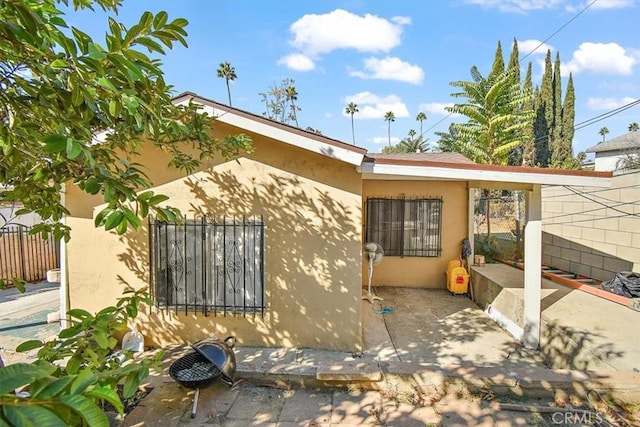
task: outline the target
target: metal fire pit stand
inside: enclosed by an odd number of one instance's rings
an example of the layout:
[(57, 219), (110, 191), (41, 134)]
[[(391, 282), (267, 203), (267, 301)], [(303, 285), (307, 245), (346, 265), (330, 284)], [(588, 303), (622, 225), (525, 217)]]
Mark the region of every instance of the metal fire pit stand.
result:
[(195, 389), (191, 413), (191, 418), (195, 418), (199, 396), (200, 388), (209, 386), (212, 383), (221, 375), (221, 371), (214, 365), (197, 352), (194, 351), (185, 355), (174, 361), (170, 367), (169, 371), (170, 377), (183, 386), (188, 388)]

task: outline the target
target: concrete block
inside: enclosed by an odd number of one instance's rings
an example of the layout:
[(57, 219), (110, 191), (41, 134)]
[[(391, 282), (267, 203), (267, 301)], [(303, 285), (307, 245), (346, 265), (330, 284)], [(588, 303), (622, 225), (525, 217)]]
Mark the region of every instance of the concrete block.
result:
[(635, 247), (640, 247), (640, 233), (633, 233), (632, 236), (632, 246)]
[(603, 268), (604, 262), (604, 258), (602, 255), (598, 255), (589, 253), (582, 252), (580, 258), (580, 263), (592, 267), (599, 268)]
[(632, 237), (630, 233), (626, 232), (622, 232), (614, 230), (605, 230), (605, 241), (608, 243), (617, 245), (622, 246), (631, 246), (632, 241)]
[(561, 256), (562, 258), (571, 262), (580, 262), (581, 257), (581, 253), (578, 251), (570, 249), (564, 248), (563, 248), (561, 252)]
[(320, 363), (317, 368), (316, 379), (320, 381), (380, 381), (382, 378), (382, 373), (377, 362), (343, 362), (341, 363)]
[(618, 247), (617, 245), (604, 242), (602, 242), (595, 245), (595, 247), (598, 251), (604, 255), (615, 256), (617, 256)]
[(640, 231), (640, 217), (623, 217), (619, 219), (619, 226), (618, 230), (622, 232), (634, 233), (635, 234)]
[(558, 247), (561, 248), (570, 248), (571, 246), (571, 241), (559, 233), (554, 233), (553, 238), (553, 245)]
[(580, 275), (591, 277), (591, 267), (587, 264), (572, 262), (570, 266), (570, 272)]
[(554, 214), (562, 213), (563, 211), (563, 203), (555, 201), (551, 202), (552, 201), (545, 202), (544, 200), (542, 204), (543, 206), (543, 210), (544, 212), (548, 212)]
[(603, 269), (615, 272), (626, 271), (632, 271), (633, 263), (623, 259), (608, 257), (604, 257), (604, 264)]
[(543, 248), (542, 261), (543, 265), (552, 265), (551, 262), (552, 258), (551, 256), (544, 253), (545, 252)]
[(583, 228), (579, 226), (569, 225), (564, 225), (562, 229), (562, 234), (569, 239), (576, 238), (581, 238), (582, 234)]
[(583, 239), (587, 239), (594, 242), (605, 242), (605, 232), (606, 230), (599, 228), (600, 226), (599, 222), (595, 222), (594, 228), (592, 228), (589, 230), (583, 233)]
[(553, 235), (549, 233), (545, 232), (543, 232), (542, 235), (542, 241), (543, 245), (552, 245), (553, 241)]
[(625, 246), (618, 246), (617, 248), (616, 255), (617, 257), (628, 261), (634, 263), (640, 262), (640, 248), (629, 247)]
[(592, 278), (604, 281), (612, 279), (614, 277), (615, 273), (611, 271), (602, 269), (592, 268), (591, 271), (591, 276)]
[(570, 266), (571, 262), (568, 260), (561, 258), (554, 258), (552, 267), (559, 269), (566, 270), (566, 271), (570, 270)]
[[(618, 230), (619, 228), (619, 218), (612, 217), (612, 218), (607, 217), (607, 218), (602, 219), (594, 222), (594, 226), (596, 226), (601, 229), (606, 230)], [(620, 215), (619, 211), (614, 215)]]
[(543, 253), (546, 255), (553, 257), (560, 257), (562, 248), (558, 246), (548, 245), (544, 245), (543, 248)]

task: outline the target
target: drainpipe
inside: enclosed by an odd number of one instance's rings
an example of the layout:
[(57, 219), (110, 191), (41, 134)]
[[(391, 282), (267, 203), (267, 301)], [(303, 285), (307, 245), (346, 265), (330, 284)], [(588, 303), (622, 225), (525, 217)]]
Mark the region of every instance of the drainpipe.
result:
[(475, 214), (474, 216), (475, 193), (476, 188), (468, 187), (468, 229), (467, 233), (471, 248), (471, 262), (467, 265), (471, 265), (473, 262), (475, 253), (474, 246), (474, 222)]

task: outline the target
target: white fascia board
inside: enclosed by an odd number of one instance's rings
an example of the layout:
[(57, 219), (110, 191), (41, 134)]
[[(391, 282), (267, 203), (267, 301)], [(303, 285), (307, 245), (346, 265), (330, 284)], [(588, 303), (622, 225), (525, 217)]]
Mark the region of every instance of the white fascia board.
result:
[[(229, 111), (215, 108), (204, 104), (202, 110), (206, 112), (217, 120), (230, 125), (286, 143), (304, 149), (357, 166), (361, 164), (364, 158), (364, 154), (359, 153), (333, 145), (320, 142), (320, 141), (300, 135), (241, 116)], [(190, 99), (176, 104), (188, 104)]]
[(360, 173), (381, 176), (401, 176), (409, 178), (437, 179), (446, 180), (498, 182), (526, 184), (584, 186), (607, 188), (611, 186), (611, 178), (603, 177), (541, 173), (498, 171), (461, 168), (459, 169), (447, 167), (386, 164), (365, 163), (358, 169)]

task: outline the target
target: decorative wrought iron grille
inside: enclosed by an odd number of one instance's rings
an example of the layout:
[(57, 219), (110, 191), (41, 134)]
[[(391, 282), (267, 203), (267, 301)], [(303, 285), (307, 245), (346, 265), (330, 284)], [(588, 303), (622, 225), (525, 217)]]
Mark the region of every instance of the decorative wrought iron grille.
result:
[(437, 257), (441, 255), (441, 228), (442, 198), (421, 198), (415, 199), (395, 198), (368, 198), (366, 205), (366, 240), (378, 243), (383, 247), (386, 255), (408, 257)]
[(241, 221), (224, 218), (220, 221), (203, 219), (188, 219), (178, 224), (173, 224), (155, 220), (149, 222), (150, 236), (152, 284), (154, 284), (156, 304), (160, 307), (189, 311), (201, 311), (205, 314), (252, 313), (264, 314), (264, 222), (262, 217), (249, 219), (243, 217)]

